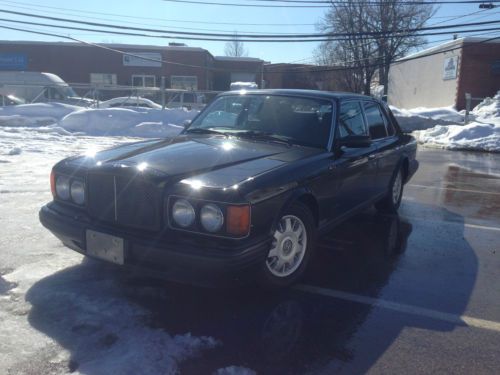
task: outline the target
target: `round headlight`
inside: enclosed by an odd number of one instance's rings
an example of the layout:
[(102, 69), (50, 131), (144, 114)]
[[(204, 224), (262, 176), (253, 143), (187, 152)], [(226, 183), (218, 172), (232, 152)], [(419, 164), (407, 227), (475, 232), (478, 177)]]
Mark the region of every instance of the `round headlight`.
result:
[(74, 180), (71, 184), (70, 192), (72, 200), (77, 204), (82, 205), (84, 204), (85, 200), (85, 187), (83, 181), (78, 180)]
[(217, 205), (213, 204), (207, 204), (202, 207), (200, 214), (200, 218), (203, 228), (209, 232), (216, 232), (220, 230), (224, 222), (224, 216), (221, 210)]
[(70, 195), (70, 191), (69, 178), (65, 176), (58, 176), (56, 180), (56, 191), (57, 195), (60, 199), (67, 200), (69, 199)]
[(175, 222), (180, 226), (184, 228), (188, 227), (192, 225), (195, 219), (195, 211), (193, 207), (187, 200), (183, 199), (178, 199), (174, 204), (172, 208), (172, 216)]

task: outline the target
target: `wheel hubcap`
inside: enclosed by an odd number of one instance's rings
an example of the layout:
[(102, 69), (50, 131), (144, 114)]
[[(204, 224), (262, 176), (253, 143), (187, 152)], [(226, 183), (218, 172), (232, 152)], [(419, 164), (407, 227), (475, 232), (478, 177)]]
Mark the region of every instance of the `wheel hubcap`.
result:
[(287, 277), (298, 269), (304, 257), (307, 245), (307, 235), (305, 226), (301, 220), (297, 217), (292, 215), (285, 215), (280, 221), (274, 234), (274, 238), (271, 250), (269, 252), (266, 262), (267, 267), (272, 274), (278, 277)]
[(399, 171), (395, 179), (393, 186), (392, 193), (393, 203), (396, 204), (398, 203), (401, 193), (402, 185), (402, 181), (401, 172)]

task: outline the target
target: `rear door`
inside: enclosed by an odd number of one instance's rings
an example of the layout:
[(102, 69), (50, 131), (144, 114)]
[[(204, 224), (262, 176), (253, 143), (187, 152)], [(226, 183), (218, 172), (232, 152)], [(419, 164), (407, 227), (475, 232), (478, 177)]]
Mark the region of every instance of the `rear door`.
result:
[[(370, 145), (372, 146), (355, 148), (343, 146), (338, 150), (336, 162), (337, 175), (339, 180), (338, 202), (339, 213), (343, 214), (365, 203), (375, 196), (374, 184), (373, 183), (377, 175), (377, 167), (375, 159), (377, 149), (375, 145)], [(341, 102), (340, 105), (337, 125), (338, 129), (337, 135), (340, 142), (346, 137), (350, 135), (368, 135), (368, 130), (362, 107), (363, 102), (359, 100), (347, 100)]]
[(399, 141), (394, 127), (382, 108), (378, 102), (372, 101), (364, 101), (363, 105), (370, 136), (378, 150), (374, 159), (378, 165), (378, 170), (377, 175), (373, 182), (376, 194), (384, 194), (388, 189), (392, 175), (399, 161), (398, 143)]

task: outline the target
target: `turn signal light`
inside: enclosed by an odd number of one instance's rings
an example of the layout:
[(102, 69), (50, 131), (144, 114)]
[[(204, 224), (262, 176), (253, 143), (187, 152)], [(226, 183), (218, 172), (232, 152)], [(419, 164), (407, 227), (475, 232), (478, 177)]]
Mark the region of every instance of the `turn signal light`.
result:
[(243, 206), (227, 206), (227, 218), (226, 231), (230, 234), (238, 236), (243, 236), (248, 234), (250, 226), (250, 206), (247, 205)]
[(56, 190), (55, 175), (54, 170), (52, 170), (50, 176), (50, 184), (51, 192), (54, 198), (56, 197)]

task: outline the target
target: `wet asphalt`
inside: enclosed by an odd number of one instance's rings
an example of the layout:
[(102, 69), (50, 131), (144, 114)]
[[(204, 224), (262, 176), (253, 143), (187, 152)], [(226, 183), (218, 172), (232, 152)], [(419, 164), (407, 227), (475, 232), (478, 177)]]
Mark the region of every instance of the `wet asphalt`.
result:
[[(181, 374), (211, 374), (217, 369), (231, 365), (246, 367), (260, 374), (403, 374), (500, 374), (500, 155), (432, 150), (419, 150), (420, 169), (406, 187), (399, 215), (387, 216), (369, 210), (351, 219), (320, 239), (312, 265), (302, 283), (293, 289), (272, 294), (251, 287), (234, 289), (201, 289), (165, 283), (139, 277), (123, 277), (125, 297), (152, 313), (145, 324), (155, 328), (163, 328), (172, 335), (190, 332), (195, 336), (212, 336), (223, 344), (179, 364)], [(91, 262), (82, 267), (94, 267)]]

